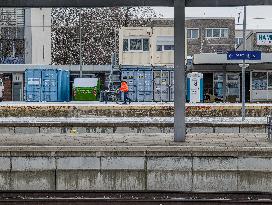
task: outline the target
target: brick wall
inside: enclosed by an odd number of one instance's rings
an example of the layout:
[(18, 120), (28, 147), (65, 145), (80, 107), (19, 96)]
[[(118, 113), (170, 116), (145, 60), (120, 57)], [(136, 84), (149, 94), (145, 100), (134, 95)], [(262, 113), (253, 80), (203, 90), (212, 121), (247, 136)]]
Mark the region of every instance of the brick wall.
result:
[(12, 101), (12, 74), (0, 74), (0, 77), (3, 81), (4, 88), (3, 93), (3, 101)]
[[(186, 21), (186, 25), (187, 29), (194, 28), (198, 28), (199, 30), (199, 38), (197, 39), (188, 39), (188, 55), (190, 55), (202, 53), (215, 53), (219, 50), (221, 50), (224, 54), (228, 51), (236, 49), (235, 48), (235, 20), (234, 18), (220, 19), (214, 18), (216, 19), (187, 19)], [(229, 29), (229, 33), (228, 38), (218, 38), (210, 39), (212, 38), (207, 39), (206, 36), (206, 28), (227, 28)]]
[[(203, 53), (216, 53), (220, 49), (224, 54), (231, 50), (235, 50), (235, 18), (201, 18), (197, 19), (193, 18), (188, 18), (185, 23), (187, 29), (193, 28), (195, 29), (199, 29), (199, 39), (188, 39), (187, 43), (188, 55)], [(228, 38), (224, 38), (210, 39), (205, 38), (206, 28), (229, 28), (229, 34)], [(161, 26), (170, 26), (168, 27), (174, 26), (174, 20), (153, 20), (150, 26), (160, 27)]]

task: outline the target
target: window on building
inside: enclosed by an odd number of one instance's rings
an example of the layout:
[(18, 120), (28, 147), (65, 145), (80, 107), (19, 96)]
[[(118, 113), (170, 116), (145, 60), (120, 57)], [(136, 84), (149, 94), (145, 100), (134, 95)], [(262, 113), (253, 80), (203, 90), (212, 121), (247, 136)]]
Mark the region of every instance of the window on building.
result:
[(143, 39), (143, 51), (149, 51), (149, 39)]
[(131, 51), (139, 51), (143, 49), (142, 44), (142, 39), (130, 39), (130, 47), (129, 47)]
[(167, 51), (174, 50), (174, 45), (164, 45), (164, 50)]
[(190, 39), (198, 39), (199, 37), (199, 29), (187, 29), (187, 38)]
[(172, 36), (160, 36), (158, 37), (157, 38), (156, 47), (157, 49), (155, 50), (160, 51), (170, 51), (174, 50), (174, 37)]
[(272, 87), (272, 72), (268, 72), (268, 88), (271, 89)]
[(161, 45), (157, 45), (157, 51), (162, 51), (163, 50), (163, 46)]
[(213, 36), (213, 30), (211, 29), (207, 29), (206, 32), (206, 37), (208, 38), (212, 38)]
[(149, 51), (149, 39), (147, 38), (142, 39), (142, 38), (133, 38), (129, 39), (123, 39), (123, 51)]
[(243, 38), (240, 37), (236, 37), (235, 39), (235, 43), (236, 47), (237, 47), (243, 43)]
[(267, 90), (267, 72), (252, 72), (252, 89), (255, 90)]
[(223, 54), (223, 49), (222, 48), (218, 48), (216, 51), (217, 54)]
[(226, 27), (225, 29), (221, 29), (221, 37), (224, 38), (228, 38), (229, 33), (228, 35), (229, 30), (227, 28)]
[(206, 31), (206, 38), (228, 38), (229, 32), (228, 28), (207, 28)]
[(123, 51), (128, 51), (128, 39), (123, 39)]

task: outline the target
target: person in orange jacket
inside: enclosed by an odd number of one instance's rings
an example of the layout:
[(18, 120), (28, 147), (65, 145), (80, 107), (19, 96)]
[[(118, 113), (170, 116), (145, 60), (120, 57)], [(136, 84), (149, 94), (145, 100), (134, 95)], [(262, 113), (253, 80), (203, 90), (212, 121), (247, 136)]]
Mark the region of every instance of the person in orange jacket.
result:
[(121, 86), (119, 90), (124, 93), (124, 103), (122, 104), (127, 104), (127, 101), (128, 99), (130, 104), (130, 99), (128, 97), (128, 93), (129, 89), (128, 85), (126, 81), (122, 81), (121, 84)]

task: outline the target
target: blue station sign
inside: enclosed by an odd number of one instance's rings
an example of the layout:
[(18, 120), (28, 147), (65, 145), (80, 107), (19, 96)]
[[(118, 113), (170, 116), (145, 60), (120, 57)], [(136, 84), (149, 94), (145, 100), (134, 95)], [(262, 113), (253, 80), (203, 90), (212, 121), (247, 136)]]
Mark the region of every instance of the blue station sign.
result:
[(261, 51), (229, 51), (227, 54), (227, 60), (261, 60)]

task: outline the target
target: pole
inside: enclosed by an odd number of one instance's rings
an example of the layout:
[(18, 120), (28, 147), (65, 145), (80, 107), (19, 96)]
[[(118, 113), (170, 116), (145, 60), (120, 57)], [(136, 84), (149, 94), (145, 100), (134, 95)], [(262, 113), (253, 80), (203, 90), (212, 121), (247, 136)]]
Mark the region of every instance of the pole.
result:
[(174, 59), (174, 107), (175, 111), (174, 122), (174, 142), (181, 142), (185, 141), (186, 134), (185, 115), (185, 58), (185, 0), (174, 0), (174, 42), (175, 46)]
[(82, 21), (81, 16), (82, 8), (80, 8), (79, 19), (79, 33), (80, 49), (80, 77), (81, 79), (83, 75), (82, 62), (82, 26), (81, 28)]
[(114, 39), (115, 42), (114, 49), (114, 66), (118, 65), (117, 64), (117, 28), (114, 28), (115, 41)]
[[(242, 74), (242, 121), (246, 120), (245, 119), (245, 74), (246, 64), (245, 59), (243, 59)], [(243, 51), (246, 51), (246, 6), (244, 6), (244, 11), (243, 28)]]

